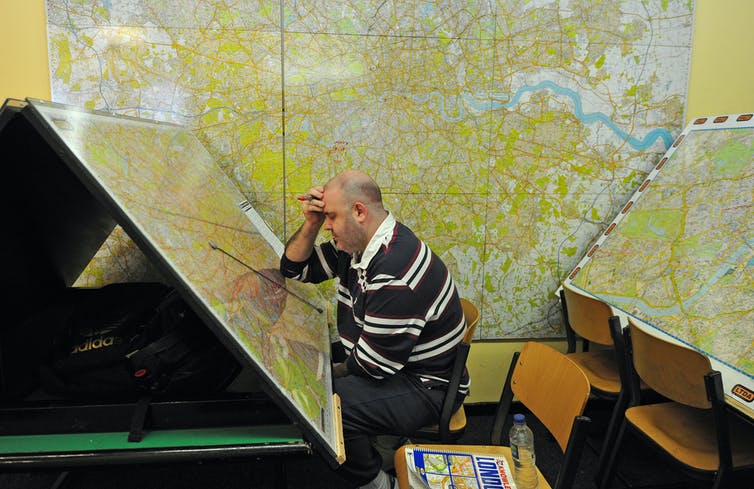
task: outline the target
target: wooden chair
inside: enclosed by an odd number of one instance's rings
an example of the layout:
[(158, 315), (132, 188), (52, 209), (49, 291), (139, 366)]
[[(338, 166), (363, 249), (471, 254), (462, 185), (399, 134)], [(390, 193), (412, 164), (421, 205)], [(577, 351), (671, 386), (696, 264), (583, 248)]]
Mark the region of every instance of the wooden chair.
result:
[[(708, 357), (694, 350), (669, 341), (648, 332), (650, 327), (639, 327), (633, 319), (629, 319), (629, 326), (623, 331), (626, 352), (622, 374), (628, 376), (625, 381), (631, 388), (631, 404), (626, 411), (601, 479), (598, 483), (599, 488), (609, 488), (615, 473), (619, 454), (626, 429), (631, 429), (643, 439), (661, 450), (690, 477), (711, 479), (713, 488), (726, 487), (734, 470), (754, 470), (754, 426), (737, 415), (729, 416), (725, 402), (720, 372), (713, 370)], [(642, 393), (638, 387), (639, 378), (669, 401), (641, 404)]]
[[(594, 395), (598, 397), (612, 400), (617, 399), (621, 390), (621, 383), (615, 351), (608, 320), (614, 315), (613, 309), (606, 303), (587, 295), (578, 292), (564, 286), (560, 291), (563, 316), (568, 344), (567, 354), (571, 360), (578, 364), (589, 380)], [(576, 334), (584, 340), (584, 351), (576, 352)], [(595, 344), (604, 347), (597, 349), (590, 349), (589, 344)]]
[[(512, 469), (513, 464), (509, 447), (502, 446), (503, 430), (514, 396), (548, 429), (564, 453), (564, 459), (554, 489), (567, 489), (572, 487), (576, 474), (590, 419), (582, 415), (590, 392), (589, 382), (579, 367), (565, 355), (542, 343), (527, 342), (521, 352), (514, 355), (497, 408), (491, 431), (491, 446), (461, 445), (406, 445), (395, 452), (395, 469), (401, 489), (409, 489), (408, 468), (405, 453), (406, 447), (418, 447), (466, 453), (501, 454), (506, 457)], [(539, 489), (547, 489), (551, 486), (539, 472)]]
[(459, 346), (452, 373), (451, 378), (441, 410), (439, 424), (424, 427), (409, 436), (412, 438), (435, 441), (446, 443), (454, 441), (461, 437), (465, 430), (467, 421), (463, 404), (456, 411), (452, 411), (458, 397), (458, 391), (465, 368), (471, 344), (480, 313), (476, 305), (467, 299), (461, 298), (461, 302), (466, 322), (466, 331), (462, 342)]
[[(567, 356), (579, 366), (588, 378), (594, 397), (613, 402), (612, 412), (599, 453), (599, 458), (596, 479), (601, 479), (607, 457), (617, 435), (618, 425), (629, 402), (629, 390), (623, 387), (619, 370), (620, 358), (623, 354), (619, 351), (611, 330), (611, 321), (620, 323), (611, 306), (600, 300), (563, 286), (560, 292), (563, 315), (568, 345)], [(582, 352), (576, 352), (576, 342), (577, 336), (582, 338), (584, 344)], [(621, 344), (623, 339), (621, 334), (617, 339)], [(596, 344), (598, 348), (590, 348), (590, 344)]]

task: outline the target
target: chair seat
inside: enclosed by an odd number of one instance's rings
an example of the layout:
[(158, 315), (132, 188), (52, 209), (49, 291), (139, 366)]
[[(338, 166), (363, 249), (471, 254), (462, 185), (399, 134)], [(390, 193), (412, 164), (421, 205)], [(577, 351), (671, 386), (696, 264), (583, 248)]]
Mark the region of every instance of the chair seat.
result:
[[(458, 438), (466, 428), (467, 420), (465, 413), (464, 407), (462, 404), (453, 414), (449, 422), (449, 430), (450, 434)], [(423, 435), (426, 437), (430, 437), (430, 435), (436, 435), (439, 431), (439, 425), (436, 424), (427, 426), (421, 428), (411, 436), (419, 438)]]
[[(637, 429), (649, 437), (664, 450), (684, 464), (692, 468), (707, 471), (716, 471), (719, 466), (716, 438), (711, 410), (698, 409), (673, 402), (635, 406), (626, 410), (626, 419)], [(754, 466), (754, 427), (736, 416), (729, 416), (732, 455), (734, 468)]]
[(621, 383), (614, 349), (606, 349), (583, 352), (570, 353), (566, 356), (573, 361), (582, 369), (589, 380), (593, 390), (597, 390), (606, 395), (613, 397), (617, 397), (621, 389)]
[(449, 428), (451, 432), (457, 432), (466, 428), (467, 421), (463, 405), (461, 405), (458, 410), (456, 410), (452, 416), (449, 424)]
[[(464, 453), (468, 453), (471, 448), (475, 454), (504, 455), (512, 472), (513, 469), (513, 462), (510, 448), (496, 445), (490, 446), (481, 446), (433, 444), (417, 444), (410, 447), (415, 448), (421, 448), (427, 450), (437, 450)], [(406, 447), (402, 446), (397, 450), (395, 460), (396, 472), (399, 477), (399, 483), (401, 488), (408, 487), (407, 467), (405, 451)], [(538, 489), (551, 489), (551, 487), (538, 468)]]

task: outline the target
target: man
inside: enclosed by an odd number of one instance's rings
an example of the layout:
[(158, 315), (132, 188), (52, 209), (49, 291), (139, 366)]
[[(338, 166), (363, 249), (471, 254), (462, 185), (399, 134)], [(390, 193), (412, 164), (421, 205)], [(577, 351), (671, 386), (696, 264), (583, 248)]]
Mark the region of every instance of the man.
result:
[[(287, 244), (281, 263), (281, 272), (287, 277), (315, 283), (337, 277), (339, 281), (337, 318), (339, 335), (347, 357), (333, 367), (334, 390), (340, 396), (346, 459), (338, 472), (357, 486), (369, 488), (390, 488), (394, 483), (393, 478), (381, 470), (381, 457), (372, 445), (371, 438), (378, 434), (409, 435), (420, 427), (437, 423), (458, 345), (462, 340), (466, 325), (456, 287), (445, 265), (410, 229), (400, 223), (383, 207), (380, 189), (370, 177), (360, 171), (350, 170), (337, 175), (322, 187), (311, 187), (303, 204), (304, 222)], [(334, 239), (320, 245), (314, 245), (323, 223)], [(460, 391), (459, 406), (468, 391), (468, 376), (464, 377)]]

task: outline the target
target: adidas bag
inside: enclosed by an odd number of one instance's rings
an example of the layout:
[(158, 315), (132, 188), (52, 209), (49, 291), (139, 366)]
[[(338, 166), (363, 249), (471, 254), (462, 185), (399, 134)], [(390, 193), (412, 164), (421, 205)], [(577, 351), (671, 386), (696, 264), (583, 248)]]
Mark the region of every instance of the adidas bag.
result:
[(203, 394), (223, 390), (238, 373), (240, 366), (214, 335), (171, 287), (154, 283), (123, 283), (110, 285), (97, 289), (69, 289), (64, 314), (58, 316), (61, 321), (48, 359), (41, 364), (39, 375), (43, 390), (53, 395), (69, 398), (129, 399), (146, 394)]

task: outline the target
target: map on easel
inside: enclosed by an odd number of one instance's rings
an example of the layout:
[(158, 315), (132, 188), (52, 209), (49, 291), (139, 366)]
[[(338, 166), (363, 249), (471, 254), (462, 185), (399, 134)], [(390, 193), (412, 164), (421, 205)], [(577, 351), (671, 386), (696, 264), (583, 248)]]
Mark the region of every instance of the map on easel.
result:
[(344, 460), (338, 401), (332, 390), (329, 335), (323, 302), (316, 289), (294, 281), (287, 281), (278, 272), (280, 243), (270, 242), (269, 229), (261, 229), (249, 215), (249, 204), (234, 184), (220, 169), (200, 141), (189, 131), (180, 126), (91, 111), (43, 101), (29, 99), (25, 114), (34, 128), (60, 154), (68, 167), (109, 212), (161, 272), (172, 281), (207, 324), (235, 355), (253, 367), (275, 402), (298, 424), (307, 437), (339, 464)]
[(566, 284), (586, 292), (637, 318), (656, 332), (664, 334), (707, 355), (722, 374), (727, 400), (736, 408), (754, 415), (754, 327), (754, 169), (754, 114), (741, 114), (699, 118), (689, 124), (614, 220), (569, 275)]

